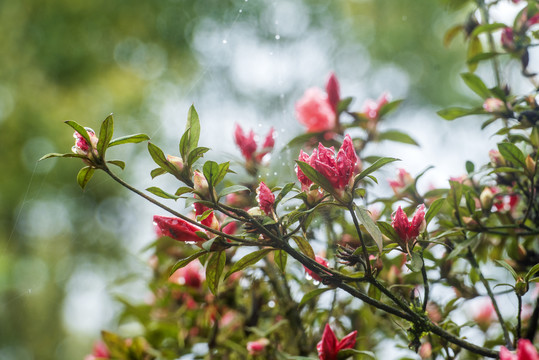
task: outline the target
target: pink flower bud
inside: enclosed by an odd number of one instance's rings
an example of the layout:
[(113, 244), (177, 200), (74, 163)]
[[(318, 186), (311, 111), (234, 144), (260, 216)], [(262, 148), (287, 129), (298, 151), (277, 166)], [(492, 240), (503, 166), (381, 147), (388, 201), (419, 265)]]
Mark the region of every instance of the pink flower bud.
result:
[(179, 171), (182, 171), (184, 166), (182, 158), (175, 156), (170, 155), (166, 155), (167, 161), (168, 161), (173, 164), (175, 168)]
[(431, 357), (432, 355), (432, 346), (430, 342), (426, 342), (421, 345), (418, 352), (421, 359), (427, 359)]
[(392, 222), (391, 224), (399, 236), (400, 239), (405, 243), (418, 237), (420, 233), (424, 231), (426, 226), (425, 219), (425, 205), (423, 204), (418, 207), (418, 208), (411, 222), (409, 222), (407, 216), (401, 208), (400, 205), (397, 210), (392, 216)]
[[(304, 266), (305, 271), (313, 280), (318, 281), (322, 281), (322, 279), (319, 275), (315, 273), (311, 270), (305, 267)], [(327, 260), (320, 256), (316, 255), (315, 258), (315, 259), (317, 263), (322, 265), (325, 267), (329, 267), (329, 264)]]
[(85, 360), (108, 359), (110, 359), (110, 354), (107, 346), (106, 345), (103, 341), (97, 341), (94, 345), (93, 349), (92, 354), (88, 355), (83, 359)]
[(381, 108), (389, 102), (390, 98), (389, 93), (385, 92), (376, 100), (368, 99), (364, 102), (362, 112), (367, 118), (374, 121), (379, 119), (380, 112)]
[(326, 90), (329, 104), (332, 106), (334, 112), (337, 113), (338, 104), (340, 100), (340, 90), (339, 83), (334, 73), (331, 73), (326, 85)]
[(180, 218), (168, 217), (161, 216), (155, 215), (153, 219), (159, 237), (160, 236), (167, 236), (179, 241), (191, 243), (195, 243), (199, 242), (206, 241), (195, 233), (203, 230), (191, 224)]
[(501, 39), (501, 43), (504, 48), (508, 51), (513, 51), (516, 49), (514, 41), (513, 29), (509, 27), (507, 27), (502, 30)]
[(307, 132), (318, 132), (330, 130), (334, 128), (336, 124), (336, 114), (325, 93), (320, 88), (310, 88), (305, 93), (301, 99), (295, 104), (296, 116), (301, 124), (307, 127)]
[(500, 350), (500, 360), (539, 360), (539, 355), (537, 351), (529, 339), (520, 339), (518, 341), (516, 354), (514, 354), (508, 350), (505, 346), (502, 346)]
[(489, 156), (491, 164), (494, 167), (498, 167), (505, 166), (505, 160), (498, 150), (490, 150), (489, 152)]
[(504, 109), (505, 105), (503, 101), (497, 98), (487, 98), (483, 104), (483, 109), (489, 113), (493, 113), (498, 112)]
[[(73, 136), (76, 140), (75, 144), (72, 148), (73, 153), (81, 155), (85, 155), (85, 156), (89, 154), (90, 146), (83, 136), (77, 132), (74, 132)], [(96, 149), (98, 139), (94, 131), (90, 128), (86, 127), (85, 129), (87, 132), (90, 139), (92, 149)]]
[(482, 330), (486, 331), (492, 322), (495, 311), (492, 302), (489, 300), (483, 301), (485, 302), (480, 303), (478, 307), (479, 307), (474, 315), (474, 320), (479, 326)]
[(204, 175), (198, 171), (194, 171), (193, 181), (194, 183), (194, 189), (200, 194), (203, 199), (208, 199), (209, 197), (209, 185)]
[[(213, 211), (211, 211), (205, 218), (200, 221), (200, 223), (213, 229), (218, 230), (220, 229), (220, 225), (218, 220)], [(195, 211), (195, 215), (198, 216), (204, 215), (203, 214), (207, 211), (211, 209), (199, 203), (194, 203)]]
[(251, 130), (248, 136), (245, 135), (240, 125), (236, 124), (235, 127), (234, 138), (236, 143), (245, 159), (248, 160), (252, 159), (255, 152), (256, 152), (257, 146), (254, 138), (255, 136), (254, 132)]
[(339, 341), (335, 335), (329, 324), (326, 324), (322, 337), (320, 341), (317, 345), (318, 356), (320, 360), (337, 360), (339, 351), (345, 349), (354, 349), (356, 341), (357, 331), (353, 331), (347, 335)]
[(264, 338), (261, 338), (255, 341), (249, 342), (248, 342), (246, 347), (248, 351), (249, 354), (253, 356), (257, 355), (261, 355), (265, 350), (266, 346), (270, 343), (268, 339)]
[(256, 190), (257, 195), (256, 198), (259, 204), (261, 209), (266, 215), (271, 216), (273, 210), (273, 206), (275, 201), (275, 197), (272, 193), (270, 189), (266, 186), (264, 182), (261, 182), (259, 186)]
[(396, 196), (397, 195), (398, 195), (409, 186), (414, 183), (414, 180), (412, 176), (405, 170), (401, 168), (402, 169), (398, 169), (398, 175), (397, 179), (393, 180), (388, 180), (390, 186), (393, 190)]

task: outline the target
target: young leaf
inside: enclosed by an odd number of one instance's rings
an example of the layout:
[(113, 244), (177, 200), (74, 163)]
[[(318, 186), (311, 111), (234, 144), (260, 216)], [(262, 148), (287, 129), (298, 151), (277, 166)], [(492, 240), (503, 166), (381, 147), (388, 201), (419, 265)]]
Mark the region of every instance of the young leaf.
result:
[(401, 242), (399, 236), (392, 226), (388, 222), (382, 221), (377, 221), (377, 223), (378, 227), (383, 235), (387, 237), (392, 241), (397, 243)]
[(274, 260), (277, 265), (282, 272), (285, 273), (286, 265), (287, 261), (287, 257), (288, 255), (285, 251), (281, 250), (276, 250), (274, 253)]
[(397, 130), (389, 130), (379, 134), (377, 139), (380, 141), (383, 140), (387, 140), (413, 145), (419, 146), (419, 144), (411, 137), (407, 134), (404, 133)]
[(77, 176), (77, 181), (79, 185), (83, 190), (87, 184), (92, 177), (94, 173), (95, 169), (91, 167), (87, 166), (80, 170)]
[(380, 110), (378, 115), (380, 118), (396, 110), (399, 105), (403, 102), (402, 98), (401, 100), (396, 100), (388, 103), (382, 106)]
[(410, 270), (414, 272), (420, 272), (423, 265), (423, 260), (420, 254), (416, 252), (413, 252), (412, 255), (412, 259), (410, 264), (408, 265), (407, 263), (407, 266)]
[(217, 295), (219, 281), (221, 277), (226, 261), (226, 255), (225, 251), (218, 251), (220, 252), (213, 253), (210, 258), (207, 265), (206, 270), (206, 278), (208, 286), (213, 295)]
[(155, 195), (162, 198), (169, 199), (177, 200), (179, 197), (180, 196), (173, 195), (168, 193), (161, 189), (157, 187), (150, 187), (146, 189), (146, 190)]
[(160, 166), (163, 170), (172, 174), (176, 174), (177, 170), (174, 166), (174, 165), (169, 162), (161, 149), (152, 143), (148, 141), (148, 150), (152, 158), (156, 164)]
[(295, 184), (293, 183), (289, 183), (285, 185), (280, 192), (276, 197), (274, 204), (275, 208), (279, 202), (292, 190)]
[(102, 123), (100, 129), (97, 146), (97, 150), (101, 157), (104, 158), (105, 153), (107, 149), (112, 138), (113, 132), (113, 118), (111, 113)]
[(191, 150), (188, 156), (188, 160), (187, 163), (190, 167), (191, 166), (200, 158), (203, 157), (204, 153), (205, 153), (210, 150), (209, 148), (205, 147), (196, 147), (195, 149)]
[(400, 161), (400, 159), (387, 157), (382, 157), (378, 159), (373, 163), (373, 164), (359, 174), (358, 174), (354, 180), (354, 188), (355, 188), (358, 182), (365, 177), (385, 165), (392, 162), (396, 161)]
[(475, 171), (475, 167), (474, 163), (470, 161), (466, 161), (465, 166), (467, 173), (470, 174), (474, 172)]
[(491, 97), (492, 95), (490, 91), (480, 78), (476, 75), (471, 73), (464, 73), (460, 75), (464, 81), (469, 88), (479, 96), (484, 99)]
[(518, 276), (514, 269), (506, 262), (501, 260), (495, 260), (495, 262), (499, 265), (503, 267), (508, 271), (509, 271), (515, 280), (519, 279), (518, 278)]
[(187, 120), (186, 129), (190, 129), (189, 146), (189, 152), (197, 147), (199, 139), (200, 133), (200, 124), (198, 114), (195, 109), (194, 105), (191, 105), (188, 112), (188, 118)]
[(180, 187), (175, 193), (176, 196), (180, 196), (187, 193), (192, 193), (194, 190), (192, 188), (186, 187)]
[(539, 263), (535, 265), (528, 271), (529, 272), (525, 275), (524, 279), (527, 283), (533, 275), (537, 272), (539, 271)]
[(106, 162), (108, 163), (119, 167), (123, 170), (125, 169), (125, 162), (118, 160), (111, 160)]
[[(475, 37), (471, 37), (468, 44), (467, 56), (467, 60), (471, 59), (478, 55), (482, 53), (483, 51), (482, 45), (480, 40), (476, 35)], [(477, 63), (473, 62), (475, 63), (468, 63), (468, 68), (470, 72), (474, 72), (477, 68)]]
[(46, 159), (58, 157), (67, 158), (78, 158), (85, 159), (88, 157), (87, 156), (79, 154), (71, 153), (62, 154), (58, 153), (49, 153), (40, 158), (38, 161), (41, 161)]
[(263, 258), (270, 252), (274, 250), (270, 248), (265, 248), (251, 253), (245, 256), (241, 259), (235, 263), (225, 276), (225, 279), (235, 272), (240, 271), (251, 265), (256, 263)]
[(150, 140), (149, 136), (145, 134), (132, 134), (134, 135), (129, 135), (117, 138), (113, 140), (111, 140), (108, 146), (110, 149), (110, 147), (128, 143), (139, 143), (141, 142)]
[(292, 236), (293, 239), (296, 243), (301, 252), (307, 256), (315, 260), (315, 254), (313, 249), (310, 244), (304, 237), (300, 236)]
[(167, 171), (160, 167), (152, 170), (150, 174), (153, 180), (156, 177), (167, 173)]
[(251, 190), (247, 187), (242, 185), (233, 185), (228, 187), (227, 187), (220, 192), (219, 196), (222, 197), (223, 197), (232, 193), (234, 193), (242, 191), (249, 191)]
[(170, 272), (170, 276), (171, 275), (177, 270), (180, 268), (184, 267), (196, 259), (208, 253), (208, 251), (204, 250), (202, 250), (198, 252), (193, 254), (186, 258), (180, 260), (174, 264)]
[(469, 109), (458, 107), (452, 107), (444, 109), (438, 111), (437, 114), (446, 120), (453, 120), (464, 116), (480, 114), (484, 114), (485, 112), (483, 109), (479, 108)]
[(485, 24), (477, 26), (473, 31), (472, 30), (471, 36), (476, 36), (484, 32), (493, 32), (493, 31), (507, 27), (508, 26), (502, 23), (488, 23), (490, 24)]
[(215, 185), (219, 172), (219, 166), (216, 162), (212, 161), (206, 161), (203, 166), (203, 173), (209, 185), (211, 186)]
[(298, 303), (298, 307), (300, 307), (304, 305), (309, 301), (314, 298), (329, 290), (332, 290), (332, 288), (318, 288), (307, 293), (303, 296), (299, 304)]
[(506, 160), (511, 162), (515, 165), (517, 165), (523, 168), (526, 168), (525, 157), (521, 150), (515, 145), (507, 142), (497, 144), (499, 150), (501, 154)]
[(434, 201), (430, 206), (425, 216), (425, 221), (427, 225), (429, 224), (432, 219), (436, 216), (445, 203), (445, 198), (441, 198)]
[(215, 186), (221, 182), (222, 181), (229, 170), (230, 162), (226, 162), (226, 163), (219, 164), (219, 167), (217, 175), (215, 179), (214, 180), (213, 186)]
[(86, 140), (87, 144), (91, 144), (90, 138), (85, 128), (80, 125), (76, 122), (74, 121), (68, 120), (64, 122), (71, 127), (77, 132)]
[(372, 237), (378, 247), (380, 253), (382, 252), (383, 246), (383, 241), (382, 234), (380, 230), (376, 225), (376, 224), (372, 219), (368, 211), (365, 207), (361, 206), (356, 206), (356, 212), (361, 222), (364, 226), (367, 231)]
[(347, 111), (350, 104), (353, 100), (353, 97), (348, 97), (339, 101), (338, 105), (337, 106), (337, 113), (340, 113), (344, 111)]

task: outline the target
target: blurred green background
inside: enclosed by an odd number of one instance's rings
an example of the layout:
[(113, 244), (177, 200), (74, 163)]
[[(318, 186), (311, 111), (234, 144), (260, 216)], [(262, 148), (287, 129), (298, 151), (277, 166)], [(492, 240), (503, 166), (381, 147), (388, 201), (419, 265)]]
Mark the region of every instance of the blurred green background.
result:
[[(81, 162), (70, 159), (36, 161), (47, 152), (69, 152), (73, 144), (72, 131), (61, 122), (69, 119), (94, 128), (110, 113), (114, 111), (117, 136), (144, 131), (170, 151), (176, 147), (189, 104), (194, 102), (202, 118), (204, 144), (239, 156), (223, 133), (232, 130), (234, 120), (251, 127), (275, 125), (283, 135), (288, 128), (297, 133), (302, 129), (294, 122), (293, 103), (308, 86), (322, 86), (329, 71), (336, 70), (346, 95), (357, 95), (356, 109), (366, 97), (375, 98), (387, 88), (397, 97), (407, 97), (407, 109), (425, 106), (435, 109), (466, 100), (457, 94), (456, 72), (462, 69), (465, 57), (460, 40), (447, 49), (441, 44), (444, 30), (462, 20), (439, 2), (428, 0), (374, 0), (336, 1), (322, 0), (264, 1), (230, 0), (86, 1), (78, 0), (0, 1), (0, 144), (2, 171), (0, 187), (0, 360), (82, 359), (103, 327), (113, 329), (118, 306), (111, 298), (120, 291), (135, 297), (144, 292), (144, 276), (149, 274), (139, 250), (153, 239), (149, 215), (153, 210), (99, 174), (83, 192), (74, 181)], [(142, 186), (150, 186), (150, 160), (143, 145), (128, 145), (114, 153), (129, 164), (123, 176)], [(277, 142), (280, 147), (287, 141), (284, 134)], [(220, 124), (212, 130), (209, 124)]]

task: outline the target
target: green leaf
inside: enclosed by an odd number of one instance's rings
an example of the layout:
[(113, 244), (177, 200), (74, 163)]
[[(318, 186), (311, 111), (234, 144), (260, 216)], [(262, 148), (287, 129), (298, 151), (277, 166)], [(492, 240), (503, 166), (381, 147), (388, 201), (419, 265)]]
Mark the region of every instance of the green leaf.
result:
[(219, 164), (219, 169), (216, 177), (214, 180), (213, 186), (215, 186), (221, 182), (229, 171), (230, 162), (225, 162), (227, 163), (223, 163)]
[(296, 160), (296, 162), (300, 168), (303, 173), (312, 181), (317, 185), (321, 187), (325, 190), (331, 194), (335, 194), (335, 190), (328, 179), (310, 165), (302, 161)]
[(285, 185), (280, 192), (276, 197), (274, 204), (274, 207), (276, 207), (279, 202), (293, 189), (295, 184), (293, 183), (289, 183)]
[(169, 162), (161, 149), (152, 143), (148, 141), (148, 150), (152, 158), (156, 164), (166, 171), (172, 174), (176, 174), (177, 170), (175, 166)]
[(358, 174), (354, 180), (354, 188), (356, 187), (358, 182), (365, 177), (385, 165), (392, 162), (396, 161), (400, 161), (400, 159), (387, 157), (382, 157), (378, 159), (373, 163), (373, 164), (359, 174)]
[(379, 112), (379, 118), (383, 117), (383, 116), (393, 112), (398, 108), (403, 101), (401, 98), (400, 100), (396, 100), (383, 105), (380, 109)]
[(525, 157), (521, 150), (515, 145), (507, 142), (496, 144), (501, 154), (506, 160), (511, 162), (515, 165), (518, 165), (523, 168), (526, 168)]
[(199, 138), (200, 134), (200, 124), (198, 114), (195, 109), (194, 105), (191, 105), (188, 112), (188, 117), (186, 127), (186, 129), (190, 129), (189, 146), (189, 150), (195, 149), (198, 145)]
[(153, 180), (156, 177), (167, 173), (167, 171), (160, 167), (158, 168), (156, 168), (151, 171), (150, 174)]
[(535, 125), (537, 126), (534, 126), (531, 133), (530, 140), (531, 144), (535, 147), (539, 147), (539, 125)]
[(537, 272), (539, 271), (539, 263), (535, 265), (528, 271), (529, 272), (525, 275), (524, 280), (527, 282), (529, 282), (530, 278)]
[(469, 109), (458, 107), (452, 107), (444, 109), (443, 109), (437, 112), (438, 115), (447, 120), (452, 120), (465, 116), (471, 115), (484, 114), (485, 112), (483, 109), (479, 108)]
[(426, 224), (428, 225), (432, 219), (436, 216), (445, 203), (445, 198), (442, 198), (435, 200), (430, 206), (427, 212), (426, 211), (425, 220)]
[(110, 354), (111, 358), (122, 359), (128, 358), (128, 353), (129, 351), (127, 346), (125, 340), (116, 334), (109, 332), (105, 331), (101, 331), (101, 336)]
[(118, 160), (109, 160), (111, 161), (107, 161), (107, 163), (112, 164), (119, 167), (123, 170), (125, 169), (125, 162)]
[(287, 262), (287, 258), (288, 254), (283, 250), (276, 250), (274, 253), (274, 260), (277, 265), (282, 272), (283, 273), (285, 273), (286, 266)]
[(414, 272), (418, 272), (422, 270), (421, 269), (423, 265), (423, 260), (420, 254), (416, 252), (412, 252), (412, 259), (410, 265), (406, 264), (409, 269)]
[(499, 55), (503, 55), (506, 53), (492, 52), (483, 52), (471, 57), (466, 60), (467, 64), (476, 65), (480, 62), (482, 61), (491, 59)]
[(40, 158), (38, 161), (41, 161), (46, 159), (59, 157), (64, 158), (75, 158), (86, 159), (87, 157), (88, 156), (72, 153), (68, 153), (64, 154), (58, 153), (49, 153)]
[(369, 351), (360, 350), (352, 349), (343, 349), (338, 352), (338, 360), (343, 360), (355, 355), (362, 355), (367, 356), (373, 359), (376, 359), (376, 356), (373, 352)]
[(71, 127), (77, 132), (85, 139), (88, 144), (91, 144), (90, 138), (85, 128), (74, 121), (68, 120), (64, 122)]
[(174, 264), (170, 272), (170, 276), (171, 275), (177, 270), (184, 267), (196, 259), (208, 253), (208, 251), (204, 250), (202, 250), (198, 252), (193, 254), (186, 258), (180, 260)]
[(304, 305), (312, 299), (319, 296), (323, 293), (329, 291), (327, 290), (332, 290), (332, 288), (317, 288), (305, 294), (298, 305), (298, 307), (300, 307)]
[(350, 105), (353, 100), (353, 97), (348, 97), (343, 99), (342, 99), (338, 102), (337, 107), (337, 113), (339, 113), (339, 114), (344, 111), (348, 110), (349, 105)]
[(464, 194), (467, 208), (472, 216), (475, 211), (475, 199), (473, 193), (473, 191), (469, 190), (468, 190), (464, 192)]
[(459, 24), (452, 27), (444, 34), (444, 37), (443, 42), (445, 47), (448, 47), (454, 38), (459, 32), (464, 31), (464, 29), (463, 25)]
[(133, 134), (131, 135), (123, 136), (110, 141), (109, 146), (108, 144), (109, 149), (110, 147), (128, 143), (139, 143), (141, 142), (150, 140), (149, 136), (145, 134)]
[(313, 249), (309, 242), (303, 237), (301, 236), (292, 236), (292, 238), (296, 243), (300, 251), (301, 252), (305, 255), (315, 260), (315, 254)]
[(501, 167), (491, 170), (488, 175), (490, 175), (494, 173), (523, 173), (523, 170), (509, 167)]
[(274, 250), (270, 248), (265, 248), (251, 253), (245, 256), (235, 263), (225, 276), (225, 279), (235, 272), (240, 271), (251, 265), (256, 263), (263, 258), (270, 252)]
[(187, 193), (192, 193), (194, 190), (192, 188), (188, 187), (180, 187), (175, 193), (176, 196), (180, 196)]
[(219, 172), (219, 166), (216, 162), (209, 160), (211, 161), (206, 161), (203, 166), (203, 173), (209, 185), (213, 187), (216, 182)]
[(380, 230), (376, 225), (376, 224), (372, 219), (368, 211), (365, 207), (361, 206), (356, 206), (356, 212), (359, 218), (361, 223), (363, 224), (367, 231), (372, 237), (378, 247), (380, 253), (382, 252), (383, 246), (383, 241), (382, 234)]
[(219, 282), (226, 263), (226, 255), (225, 251), (218, 251), (220, 252), (213, 253), (210, 258), (206, 267), (206, 280), (209, 288), (213, 295), (217, 295)]
[(476, 75), (471, 73), (464, 73), (460, 75), (464, 81), (469, 88), (479, 96), (484, 99), (491, 97), (492, 95), (490, 91), (480, 78)]
[[(473, 58), (479, 54), (483, 52), (483, 50), (482, 45), (480, 40), (476, 35), (475, 37), (471, 37), (468, 44), (467, 56), (467, 60), (469, 60)], [(470, 72), (474, 72), (477, 68), (477, 64), (478, 63), (474, 62), (472, 63), (468, 63), (468, 68)]]
[(169, 193), (168, 193), (161, 189), (157, 187), (150, 187), (145, 190), (157, 196), (162, 198), (169, 199), (177, 200), (180, 197)]
[(519, 279), (518, 278), (518, 276), (514, 269), (507, 263), (505, 261), (499, 260), (495, 260), (495, 262), (499, 265), (503, 267), (508, 271), (509, 271), (515, 280)]
[(472, 174), (475, 170), (475, 166), (473, 162), (469, 161), (466, 161), (465, 166), (466, 170), (468, 174)]
[(407, 134), (404, 133), (397, 130), (389, 130), (379, 134), (377, 139), (380, 141), (383, 140), (387, 140), (408, 144), (419, 146), (419, 144), (411, 137)]
[(209, 148), (205, 147), (196, 147), (195, 149), (191, 150), (188, 156), (188, 160), (187, 163), (190, 167), (191, 166), (208, 151), (210, 150)]
[(113, 126), (113, 118), (111, 113), (101, 124), (98, 140), (97, 147), (98, 154), (100, 154), (101, 158), (104, 158), (107, 149), (112, 138), (113, 132), (114, 131)]
[(490, 23), (488, 24), (483, 24), (478, 26), (472, 31), (471, 36), (476, 36), (484, 32), (492, 32), (506, 27), (508, 26), (502, 23)]
[(82, 189), (84, 189), (87, 184), (92, 177), (95, 171), (95, 169), (91, 167), (87, 166), (86, 166), (79, 171), (77, 177), (77, 182)]
[(462, 184), (456, 181), (449, 181), (451, 188), (448, 195), (448, 200), (454, 209), (457, 209), (460, 205), (461, 200), (462, 196)]
[(377, 223), (378, 227), (383, 235), (387, 237), (392, 241), (398, 243), (402, 242), (401, 241), (399, 236), (393, 227), (388, 222), (382, 221), (377, 221)]
[(219, 194), (220, 197), (223, 197), (232, 193), (234, 193), (242, 191), (249, 191), (250, 193), (250, 189), (248, 187), (241, 185), (233, 185), (223, 189)]

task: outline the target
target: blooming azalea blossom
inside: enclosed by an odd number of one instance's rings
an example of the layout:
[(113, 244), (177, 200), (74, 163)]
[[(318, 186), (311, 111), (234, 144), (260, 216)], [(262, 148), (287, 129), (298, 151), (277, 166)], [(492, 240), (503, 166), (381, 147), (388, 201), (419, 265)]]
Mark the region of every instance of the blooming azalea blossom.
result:
[[(305, 271), (313, 280), (318, 281), (322, 281), (322, 278), (311, 270), (306, 267), (304, 267)], [(319, 264), (323, 265), (324, 267), (328, 267), (329, 265), (328, 261), (324, 258), (320, 256), (316, 255), (315, 258), (316, 262)]]
[(186, 242), (191, 242), (195, 243), (205, 241), (205, 239), (197, 235), (196, 232), (204, 231), (202, 229), (189, 223), (181, 218), (160, 216), (156, 215), (153, 217), (153, 221), (156, 227), (159, 236), (167, 236), (179, 241)]
[(505, 346), (502, 346), (500, 350), (500, 360), (539, 360), (539, 355), (537, 351), (529, 339), (520, 339), (518, 341), (516, 354), (514, 354), (508, 350)]
[(307, 132), (318, 132), (331, 130), (336, 126), (337, 122), (336, 104), (338, 103), (338, 84), (330, 78), (331, 85), (329, 82), (327, 87), (330, 92), (329, 96), (322, 90), (318, 88), (308, 88), (302, 97), (295, 105), (296, 116), (299, 122), (307, 128)]
[(275, 201), (275, 197), (274, 195), (264, 182), (261, 182), (259, 186), (256, 190), (257, 195), (256, 198), (260, 206), (260, 208), (266, 215), (271, 216), (273, 210), (273, 206)]
[(425, 220), (425, 205), (423, 204), (418, 207), (418, 208), (411, 222), (410, 223), (406, 214), (399, 205), (397, 210), (392, 216), (392, 222), (391, 224), (402, 241), (405, 244), (419, 236), (420, 232), (424, 231), (426, 225)]
[(240, 125), (236, 124), (235, 128), (234, 137), (235, 142), (244, 157), (248, 162), (253, 161), (260, 163), (263, 157), (270, 152), (273, 148), (275, 143), (274, 136), (275, 131), (272, 127), (264, 139), (264, 141), (260, 147), (257, 144), (253, 130), (250, 130), (248, 134), (244, 133), (244, 132)]
[[(308, 155), (301, 150), (298, 160), (305, 162), (322, 174), (331, 184), (337, 190), (342, 191), (352, 180), (358, 159), (354, 149), (351, 137), (347, 134), (344, 139), (343, 144), (336, 155), (333, 147), (329, 148), (324, 147), (320, 142), (317, 149), (314, 149), (312, 155)], [(296, 170), (298, 179), (300, 182), (304, 191), (308, 190), (313, 183), (297, 166)]]
[(318, 356), (320, 360), (337, 360), (339, 351), (345, 349), (350, 349), (354, 348), (356, 341), (357, 331), (352, 332), (347, 335), (339, 341), (335, 335), (329, 324), (326, 324), (322, 337), (320, 341), (317, 345)]

